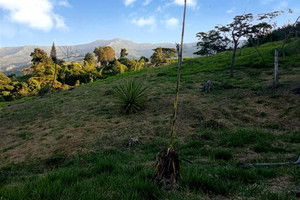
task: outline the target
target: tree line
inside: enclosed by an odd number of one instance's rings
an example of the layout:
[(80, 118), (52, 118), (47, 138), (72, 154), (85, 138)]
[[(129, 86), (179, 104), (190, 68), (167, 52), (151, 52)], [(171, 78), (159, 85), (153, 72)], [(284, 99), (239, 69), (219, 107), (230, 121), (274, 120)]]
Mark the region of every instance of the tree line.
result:
[[(41, 95), (53, 91), (67, 90), (74, 86), (91, 82), (127, 72), (140, 70), (146, 67), (154, 67), (169, 64), (172, 58), (176, 57), (176, 50), (172, 48), (160, 48), (153, 49), (154, 52), (150, 59), (143, 56), (138, 60), (134, 58), (130, 59), (125, 57), (129, 55), (125, 48), (121, 49), (120, 57), (116, 58), (114, 49), (110, 46), (96, 47), (92, 53), (88, 52), (81, 63), (71, 62), (67, 62), (62, 59), (57, 58), (55, 44), (53, 43), (49, 57), (44, 50), (36, 47), (30, 55), (32, 64), (30, 68), (23, 69), (24, 76), (21, 78), (16, 77), (12, 75), (8, 77), (0, 72), (0, 101), (10, 101), (24, 97), (40, 94)], [(24, 79), (26, 80), (19, 81), (17, 79)]]
[[(215, 26), (215, 30), (211, 30), (207, 32), (200, 32), (195, 35), (200, 40), (197, 44), (198, 51), (193, 54), (199, 55), (210, 56), (223, 51), (229, 50), (233, 50), (230, 71), (230, 76), (233, 77), (233, 69), (237, 50), (240, 45), (242, 49), (243, 44), (241, 44), (241, 38), (246, 39), (246, 43), (245, 46), (254, 47), (262, 61), (262, 65), (266, 65), (265, 59), (259, 50), (259, 46), (263, 44), (268, 42), (272, 42), (282, 40), (283, 44), (281, 48), (281, 52), (284, 53), (284, 48), (285, 44), (290, 37), (295, 37), (299, 36), (300, 30), (300, 18), (299, 16), (294, 24), (290, 24), (277, 28), (277, 23), (273, 20), (277, 17), (286, 12), (284, 11), (276, 11), (269, 13), (262, 13), (255, 16), (251, 13), (240, 15), (235, 16), (230, 24), (224, 25), (219, 25)], [(286, 13), (293, 13), (292, 9), (287, 9)]]

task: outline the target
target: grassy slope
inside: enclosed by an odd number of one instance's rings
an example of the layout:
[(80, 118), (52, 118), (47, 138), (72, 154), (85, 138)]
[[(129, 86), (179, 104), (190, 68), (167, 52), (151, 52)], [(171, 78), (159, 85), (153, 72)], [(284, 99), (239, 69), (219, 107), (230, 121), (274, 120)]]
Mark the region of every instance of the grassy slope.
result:
[[(175, 89), (177, 71), (176, 64), (124, 74), (94, 83), (78, 87), (73, 90), (56, 93), (52, 98), (46, 97), (17, 102), (0, 107), (0, 163), (3, 167), (0, 172), (0, 195), (10, 199), (159, 199), (213, 199), (230, 198), (291, 199), (285, 191), (299, 188), (300, 170), (296, 167), (263, 168), (246, 170), (235, 167), (238, 161), (253, 162), (295, 161), (300, 154), (300, 111), (300, 96), (291, 94), (290, 90), (299, 85), (300, 73), (300, 63), (299, 54), (280, 59), (280, 86), (278, 90), (271, 89), (272, 81), (273, 49), (281, 43), (271, 43), (260, 47), (269, 66), (262, 68), (258, 68), (262, 63), (253, 48), (243, 50), (242, 55), (237, 57), (234, 78), (229, 78), (230, 51), (213, 56), (194, 59), (186, 59), (183, 64), (179, 111), (175, 146), (180, 156), (193, 161), (192, 165), (182, 162), (182, 177), (179, 191), (168, 194), (151, 182), (154, 171), (154, 157), (160, 149), (167, 146)], [(112, 86), (123, 82), (128, 79), (135, 79), (148, 85), (149, 99), (145, 111), (132, 115), (121, 115), (112, 95), (105, 95), (105, 91), (111, 90)], [(214, 80), (214, 91), (208, 94), (201, 92), (202, 84), (208, 80)], [(130, 148), (126, 146), (131, 136), (138, 137), (140, 141), (138, 145)], [(8, 164), (13, 162), (22, 164)]]

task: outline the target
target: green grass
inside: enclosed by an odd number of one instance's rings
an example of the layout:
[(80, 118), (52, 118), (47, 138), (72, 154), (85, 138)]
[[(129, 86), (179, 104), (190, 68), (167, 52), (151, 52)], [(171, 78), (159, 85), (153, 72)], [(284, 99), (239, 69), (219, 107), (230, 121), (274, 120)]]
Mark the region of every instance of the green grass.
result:
[[(287, 47), (286, 58), (280, 57), (280, 87), (275, 91), (271, 88), (273, 73), (273, 50), (281, 46), (281, 42), (269, 43), (261, 46), (260, 49), (268, 64), (264, 67), (254, 48), (245, 48), (237, 58), (234, 70), (234, 77), (230, 79), (229, 72), (231, 52), (224, 52), (210, 57), (188, 58), (183, 61), (178, 118), (174, 146), (181, 159), (181, 177), (178, 190), (168, 193), (151, 181), (154, 174), (155, 157), (160, 150), (168, 146), (168, 137), (170, 132), (177, 73), (177, 64), (122, 74), (77, 87), (73, 90), (54, 93), (51, 97), (37, 97), (22, 99), (18, 101), (0, 104), (0, 167), (0, 199), (177, 199), (297, 199), (293, 196), (288, 195), (287, 191), (299, 189), (300, 170), (295, 166), (243, 169), (236, 166), (239, 161), (248, 163), (269, 162), (284, 162), (295, 161), (300, 154), (300, 118), (299, 114), (300, 96), (292, 94), (290, 90), (299, 85), (300, 67), (299, 58), (287, 48), (295, 49), (292, 39)], [(148, 88), (145, 109), (131, 115), (120, 114), (117, 101), (113, 95), (106, 95), (106, 91), (128, 80), (139, 81)], [(202, 85), (209, 80), (213, 80), (213, 90), (210, 94), (202, 92)], [(132, 147), (127, 146), (131, 137), (139, 137), (139, 143)], [(184, 159), (191, 160), (193, 164), (187, 163)]]

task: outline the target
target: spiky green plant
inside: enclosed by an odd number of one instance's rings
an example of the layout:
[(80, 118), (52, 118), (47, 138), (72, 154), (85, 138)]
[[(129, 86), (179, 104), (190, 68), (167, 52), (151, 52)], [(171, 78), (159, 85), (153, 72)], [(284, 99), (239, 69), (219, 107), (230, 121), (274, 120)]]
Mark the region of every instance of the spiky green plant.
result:
[(131, 114), (136, 112), (144, 108), (147, 98), (147, 96), (146, 87), (144, 86), (140, 83), (133, 81), (127, 81), (126, 83), (118, 85), (119, 86), (114, 87), (115, 96), (117, 99), (122, 111), (128, 114)]

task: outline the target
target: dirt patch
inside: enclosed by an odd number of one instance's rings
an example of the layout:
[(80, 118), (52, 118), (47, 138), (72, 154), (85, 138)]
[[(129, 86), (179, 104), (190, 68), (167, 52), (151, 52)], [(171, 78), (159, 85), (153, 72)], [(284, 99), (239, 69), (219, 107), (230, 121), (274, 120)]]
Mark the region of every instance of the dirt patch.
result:
[(263, 158), (262, 157), (261, 155), (253, 151), (248, 148), (247, 148), (242, 152), (244, 153), (237, 154), (236, 157), (240, 162), (244, 162), (251, 161), (259, 159)]
[(284, 177), (280, 177), (273, 179), (269, 180), (269, 184), (267, 185), (269, 185), (268, 189), (273, 192), (276, 193), (281, 192), (285, 192), (289, 190), (287, 189), (291, 189), (287, 187), (291, 185), (290, 177), (288, 176), (282, 176)]

